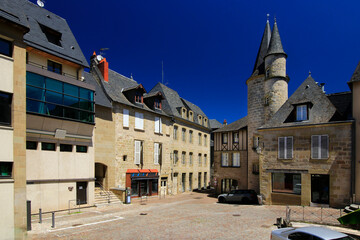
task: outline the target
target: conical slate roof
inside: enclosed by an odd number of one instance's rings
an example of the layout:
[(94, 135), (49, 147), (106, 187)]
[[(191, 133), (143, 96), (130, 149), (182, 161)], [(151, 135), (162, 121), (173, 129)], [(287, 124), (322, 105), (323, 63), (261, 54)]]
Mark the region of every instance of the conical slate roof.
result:
[(275, 54), (285, 54), (286, 56), (286, 53), (284, 52), (280, 36), (279, 31), (277, 25), (276, 18), (275, 20), (272, 33), (271, 36), (271, 38), (268, 50), (266, 55)]
[(260, 75), (265, 73), (264, 58), (265, 57), (268, 50), (269, 45), (271, 36), (271, 30), (269, 22), (269, 20), (267, 20), (267, 21), (264, 32), (262, 38), (260, 46), (256, 59), (253, 71), (252, 76)]

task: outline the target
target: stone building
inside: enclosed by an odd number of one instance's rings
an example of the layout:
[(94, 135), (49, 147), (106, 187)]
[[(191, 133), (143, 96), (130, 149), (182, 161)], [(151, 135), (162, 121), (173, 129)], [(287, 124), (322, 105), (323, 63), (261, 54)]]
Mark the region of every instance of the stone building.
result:
[[(128, 78), (110, 69), (107, 60), (95, 54), (91, 60), (91, 74), (86, 77), (86, 82), (91, 82), (97, 89), (96, 99), (97, 103), (95, 139), (99, 140), (95, 144), (95, 172), (96, 182), (103, 185), (105, 189), (117, 192), (130, 188), (132, 197), (173, 194), (194, 189), (205, 187), (209, 179), (209, 135), (210, 131), (207, 125), (207, 117), (197, 106), (183, 99), (173, 90), (159, 83), (149, 92), (132, 78)], [(104, 146), (103, 141), (109, 143)]]

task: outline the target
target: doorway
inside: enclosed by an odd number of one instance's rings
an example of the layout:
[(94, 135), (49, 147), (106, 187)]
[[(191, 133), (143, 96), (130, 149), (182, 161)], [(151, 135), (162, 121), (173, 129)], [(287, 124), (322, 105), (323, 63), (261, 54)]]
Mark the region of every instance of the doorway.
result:
[(329, 175), (313, 174), (311, 176), (311, 202), (321, 204), (329, 204)]
[(189, 191), (190, 191), (194, 190), (192, 188), (192, 181), (193, 173), (189, 173)]
[(185, 183), (186, 185), (186, 173), (182, 173), (182, 192), (185, 192), (186, 187), (185, 189), (186, 186)]
[(95, 179), (96, 179), (95, 183), (95, 187), (105, 188), (106, 189), (108, 188), (107, 179), (107, 166), (105, 164), (99, 163), (95, 163)]
[(87, 204), (87, 187), (88, 183), (86, 182), (77, 182), (76, 184), (76, 188), (77, 190), (76, 195), (77, 203), (80, 204)]
[(166, 196), (167, 194), (167, 178), (161, 178), (161, 187), (160, 192), (161, 196)]
[(198, 175), (198, 190), (201, 190), (201, 172), (199, 172)]
[(178, 178), (177, 180), (178, 176), (178, 173), (174, 173), (173, 184), (173, 188), (174, 194), (177, 194), (178, 190), (178, 184), (177, 182)]

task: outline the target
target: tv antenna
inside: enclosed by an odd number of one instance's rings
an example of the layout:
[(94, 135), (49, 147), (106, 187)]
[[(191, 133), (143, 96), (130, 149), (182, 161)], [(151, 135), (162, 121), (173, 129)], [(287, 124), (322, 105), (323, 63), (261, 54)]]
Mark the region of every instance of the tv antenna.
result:
[(46, 0), (37, 0), (37, 5), (41, 7), (42, 9), (44, 7), (45, 1)]

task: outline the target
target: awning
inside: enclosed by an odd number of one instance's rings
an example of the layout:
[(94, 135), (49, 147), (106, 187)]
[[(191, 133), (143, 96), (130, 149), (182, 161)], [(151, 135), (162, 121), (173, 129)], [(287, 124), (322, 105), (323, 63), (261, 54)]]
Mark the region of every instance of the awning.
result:
[(127, 169), (126, 173), (158, 173), (158, 170), (156, 169)]
[(135, 180), (155, 179), (157, 179), (159, 178), (159, 174), (157, 169), (128, 169), (126, 173), (129, 174), (131, 174), (131, 178)]

